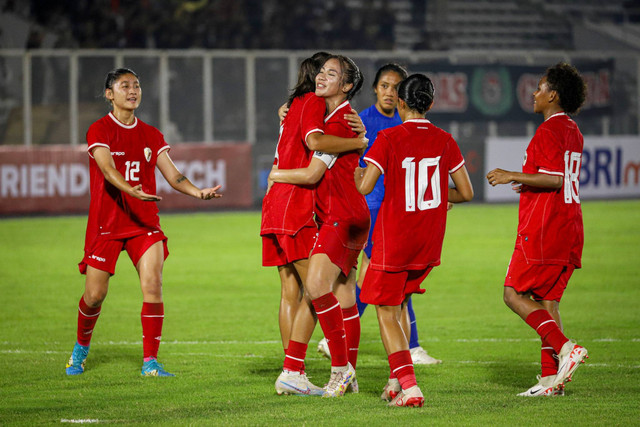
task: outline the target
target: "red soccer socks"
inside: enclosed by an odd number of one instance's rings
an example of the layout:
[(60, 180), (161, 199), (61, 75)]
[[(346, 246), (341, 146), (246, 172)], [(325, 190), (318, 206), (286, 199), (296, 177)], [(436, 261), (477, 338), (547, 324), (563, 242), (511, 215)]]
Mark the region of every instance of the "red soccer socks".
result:
[(341, 366), (346, 366), (348, 362), (346, 338), (342, 312), (338, 301), (333, 293), (331, 292), (311, 301), (315, 310), (320, 324), (329, 347), (331, 355), (331, 365), (336, 367)]
[(562, 347), (568, 340), (547, 310), (539, 309), (529, 314), (525, 321), (530, 326), (539, 334), (543, 341), (545, 341), (554, 349), (557, 354), (559, 354)]
[(398, 380), (403, 390), (406, 390), (413, 386), (417, 385), (413, 364), (409, 350), (403, 350), (390, 354), (388, 357), (389, 364), (392, 372)]
[(163, 303), (151, 303), (143, 302), (141, 313), (141, 318), (143, 337), (143, 349), (144, 361), (148, 361), (151, 357), (157, 359), (158, 350), (160, 345), (164, 315), (164, 307)]
[(79, 302), (77, 325), (77, 343), (83, 346), (89, 346), (94, 328), (100, 314), (101, 306), (95, 307), (89, 307), (85, 302), (82, 296)]
[(360, 318), (357, 304), (349, 308), (342, 309), (343, 321), (346, 335), (346, 339), (348, 356), (348, 360), (355, 369), (356, 367), (361, 333)]
[(283, 365), (283, 369), (288, 371), (304, 373), (305, 367), (304, 362), (308, 346), (307, 344), (302, 343), (290, 340), (287, 349), (285, 353), (285, 357)]

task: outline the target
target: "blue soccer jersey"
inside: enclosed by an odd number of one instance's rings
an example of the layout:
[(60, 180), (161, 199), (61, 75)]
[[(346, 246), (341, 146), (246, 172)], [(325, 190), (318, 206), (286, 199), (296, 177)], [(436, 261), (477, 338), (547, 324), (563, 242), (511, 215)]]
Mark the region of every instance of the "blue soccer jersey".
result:
[[(375, 142), (378, 132), (382, 130), (402, 124), (403, 123), (396, 109), (394, 117), (388, 117), (380, 113), (374, 104), (360, 113), (360, 116), (366, 128), (366, 136), (369, 140), (367, 149), (362, 157), (366, 154)], [(381, 176), (378, 180), (372, 192), (365, 196), (368, 205), (370, 209), (379, 209), (381, 203), (384, 197), (384, 180)], [(361, 157), (360, 162), (360, 166), (365, 168), (366, 164)], [(371, 227), (373, 228), (373, 223)]]

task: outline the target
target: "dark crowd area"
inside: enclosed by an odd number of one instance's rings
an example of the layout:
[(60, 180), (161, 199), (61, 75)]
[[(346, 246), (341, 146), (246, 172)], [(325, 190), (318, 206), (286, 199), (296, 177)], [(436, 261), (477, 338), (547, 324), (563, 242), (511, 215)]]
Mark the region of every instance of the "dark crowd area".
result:
[[(212, 49), (309, 49), (321, 45), (329, 49), (391, 49), (393, 45), (395, 19), (387, 1), (362, 0), (357, 8), (349, 7), (342, 1), (258, 0), (195, 0), (191, 1), (169, 0), (32, 0), (28, 2), (5, 0), (2, 12), (17, 14), (35, 24), (30, 31), (26, 48), (48, 47), (63, 48), (146, 48), (169, 49), (201, 48)], [(51, 46), (43, 46), (44, 35), (55, 36)]]

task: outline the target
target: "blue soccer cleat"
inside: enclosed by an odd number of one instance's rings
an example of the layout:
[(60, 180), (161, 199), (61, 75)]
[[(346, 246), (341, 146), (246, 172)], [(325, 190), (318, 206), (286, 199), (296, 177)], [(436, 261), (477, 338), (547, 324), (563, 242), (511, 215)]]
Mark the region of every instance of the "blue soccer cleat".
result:
[(144, 362), (141, 371), (141, 376), (149, 376), (170, 377), (174, 377), (175, 375), (165, 371), (163, 365), (158, 362), (154, 357), (150, 361)]
[(89, 346), (83, 346), (76, 342), (73, 349), (72, 354), (66, 366), (66, 375), (79, 375), (83, 373), (86, 359), (89, 351)]

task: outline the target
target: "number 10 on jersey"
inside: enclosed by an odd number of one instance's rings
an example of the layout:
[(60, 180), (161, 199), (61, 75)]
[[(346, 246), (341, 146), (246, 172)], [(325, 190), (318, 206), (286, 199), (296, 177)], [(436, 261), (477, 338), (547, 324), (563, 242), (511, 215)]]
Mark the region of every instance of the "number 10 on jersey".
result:
[[(440, 177), (439, 164), (440, 156), (433, 158), (423, 158), (418, 163), (418, 188), (416, 192), (415, 184), (416, 164), (414, 157), (408, 157), (403, 160), (402, 166), (405, 170), (405, 211), (410, 212), (416, 210), (416, 199), (418, 208), (421, 211), (437, 208), (441, 203)], [(425, 201), (425, 195), (430, 185), (431, 187), (431, 198)]]

